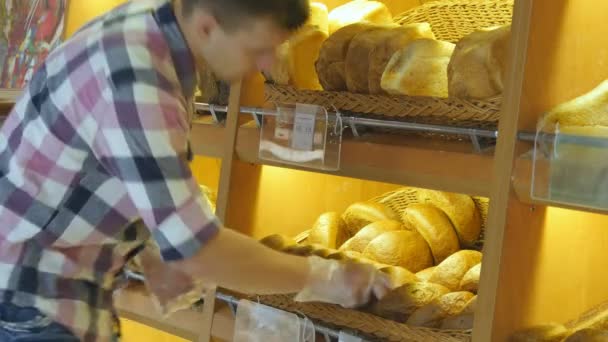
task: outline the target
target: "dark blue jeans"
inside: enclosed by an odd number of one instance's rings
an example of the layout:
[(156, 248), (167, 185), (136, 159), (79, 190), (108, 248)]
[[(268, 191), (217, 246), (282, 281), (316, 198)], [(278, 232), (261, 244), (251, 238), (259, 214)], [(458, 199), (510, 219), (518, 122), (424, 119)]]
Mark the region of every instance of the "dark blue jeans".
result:
[(66, 328), (58, 323), (54, 322), (35, 308), (23, 308), (7, 303), (0, 303), (0, 342), (78, 342), (79, 340)]

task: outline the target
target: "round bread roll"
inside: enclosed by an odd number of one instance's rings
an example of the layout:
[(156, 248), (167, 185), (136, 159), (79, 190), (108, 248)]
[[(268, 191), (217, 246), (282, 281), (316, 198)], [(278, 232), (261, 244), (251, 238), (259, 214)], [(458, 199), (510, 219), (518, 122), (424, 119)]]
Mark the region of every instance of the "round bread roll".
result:
[(439, 328), (443, 320), (448, 317), (456, 315), (461, 313), (468, 303), (475, 295), (466, 291), (462, 291), (460, 292), (454, 292), (445, 294), (434, 300), (434, 301), (419, 308), (413, 312), (406, 322), (408, 325), (432, 328)]
[(309, 233), (307, 241), (308, 243), (321, 245), (331, 249), (336, 249), (346, 241), (348, 234), (343, 221), (339, 214), (335, 212), (328, 212), (319, 216)]
[(428, 282), (431, 277), (436, 267), (437, 266), (433, 266), (428, 268), (427, 268), (416, 273), (416, 277), (422, 282)]
[(441, 324), (440, 329), (445, 330), (472, 330), (474, 323), (474, 313), (462, 313), (457, 315), (445, 318)]
[(344, 243), (340, 248), (340, 250), (348, 250), (362, 253), (371, 241), (383, 233), (390, 231), (402, 230), (403, 226), (401, 222), (390, 220), (384, 220), (372, 223), (364, 227), (351, 238)]
[(422, 203), (432, 204), (445, 212), (450, 219), (462, 245), (466, 247), (471, 245), (478, 239), (481, 232), (481, 216), (477, 208), (475, 203), (471, 197), (467, 195), (450, 193), (425, 189), (419, 189), (417, 193), (418, 200)]
[(571, 335), (566, 338), (563, 342), (608, 342), (608, 331), (604, 330), (594, 329), (583, 329), (578, 331), (577, 331)]
[(408, 222), (422, 235), (429, 245), (434, 259), (435, 264), (439, 264), (449, 256), (456, 252), (460, 249), (458, 237), (450, 220), (446, 214), (441, 210), (434, 206), (429, 204), (413, 204), (406, 208), (403, 214), (403, 221)]
[(568, 335), (568, 330), (561, 324), (553, 323), (541, 325), (528, 328), (517, 332), (512, 335), (509, 340), (511, 342), (536, 342), (540, 341), (547, 342), (558, 342)]
[(278, 234), (274, 234), (266, 237), (260, 240), (260, 243), (272, 249), (279, 251), (283, 251), (286, 247), (298, 244), (292, 239), (282, 235)]
[(469, 291), (475, 293), (477, 293), (479, 285), (480, 276), (481, 268), (481, 262), (471, 268), (464, 276), (460, 284), (460, 291)]
[(380, 271), (387, 274), (391, 280), (393, 287), (400, 287), (408, 283), (413, 283), (419, 281), (415, 274), (406, 269), (402, 267), (389, 266), (387, 267), (380, 268)]
[(391, 291), (379, 301), (372, 306), (371, 311), (376, 315), (399, 322), (405, 322), (410, 315), (417, 309), (431, 302), (437, 298), (449, 292), (447, 288), (437, 284), (416, 282), (414, 283), (408, 283)]
[(401, 230), (399, 231), (392, 231), (384, 233), (377, 237), (369, 243), (363, 253), (364, 257), (389, 265), (403, 267), (413, 272), (417, 272), (433, 265), (432, 255), (429, 246), (421, 235), (417, 231)]
[(436, 267), (428, 282), (440, 284), (448, 288), (452, 291), (456, 291), (460, 289), (460, 284), (465, 274), (474, 266), (480, 263), (482, 258), (482, 253), (471, 250), (462, 250), (455, 253), (446, 259)]
[(448, 98), (448, 89), (447, 68), (455, 45), (451, 43), (430, 39), (420, 39), (412, 42), (394, 53), (389, 60), (381, 77), (381, 88), (390, 94), (398, 95), (419, 96), (428, 96), (444, 98)]
[(373, 202), (359, 202), (353, 204), (347, 208), (342, 217), (346, 225), (346, 228), (350, 236), (354, 236), (359, 230), (368, 225), (375, 222), (385, 220), (398, 220), (397, 215), (388, 207), (382, 204)]

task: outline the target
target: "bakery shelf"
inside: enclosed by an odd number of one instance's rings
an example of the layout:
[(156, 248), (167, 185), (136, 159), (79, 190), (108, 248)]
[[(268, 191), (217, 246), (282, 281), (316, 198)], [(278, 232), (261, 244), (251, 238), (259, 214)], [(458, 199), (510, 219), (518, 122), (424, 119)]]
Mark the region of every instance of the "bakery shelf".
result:
[(197, 115), (197, 117), (193, 120), (191, 132), (191, 142), (192, 152), (197, 155), (203, 155), (218, 158), (222, 158), (224, 151), (223, 143), (225, 139), (226, 131), (223, 125), (217, 121), (212, 115)]

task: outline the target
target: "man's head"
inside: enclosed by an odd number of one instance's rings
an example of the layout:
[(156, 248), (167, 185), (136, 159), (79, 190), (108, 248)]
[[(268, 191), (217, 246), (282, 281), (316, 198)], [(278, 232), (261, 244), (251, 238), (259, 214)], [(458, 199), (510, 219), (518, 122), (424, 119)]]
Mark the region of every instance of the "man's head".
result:
[(199, 61), (203, 60), (214, 72), (219, 78), (229, 81), (237, 80), (249, 72), (267, 69), (274, 63), (276, 47), (289, 37), (289, 34), (302, 25), (308, 19), (309, 13), (308, 0), (176, 0), (175, 4), (176, 14), (179, 18), (181, 28), (194, 55)]

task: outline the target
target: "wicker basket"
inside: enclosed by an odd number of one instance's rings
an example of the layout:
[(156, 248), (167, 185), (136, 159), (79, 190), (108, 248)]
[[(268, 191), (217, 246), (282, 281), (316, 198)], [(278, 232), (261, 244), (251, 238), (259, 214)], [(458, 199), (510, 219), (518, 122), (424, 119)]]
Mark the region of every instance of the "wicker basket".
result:
[[(265, 90), (267, 101), (289, 103), (309, 103), (367, 116), (373, 116), (395, 120), (404, 120), (422, 123), (450, 125), (475, 128), (496, 128), (500, 115), (502, 97), (480, 100), (446, 99), (442, 98), (359, 94), (343, 91), (330, 91), (298, 90), (292, 87), (267, 83)], [(469, 33), (482, 28), (511, 23), (513, 8), (513, 0), (444, 0), (425, 3), (396, 17), (396, 22), (400, 24), (419, 22), (429, 22), (437, 39), (455, 42)]]
[[(282, 295), (255, 297), (262, 303), (284, 310), (305, 315), (310, 318), (327, 324), (360, 332), (374, 339), (384, 341), (471, 341), (471, 331), (451, 331), (413, 327), (379, 317), (363, 312), (345, 309), (338, 306), (320, 303), (297, 303), (293, 301), (291, 296)], [(404, 187), (371, 199), (370, 201), (384, 204), (396, 212), (401, 212), (410, 205), (419, 203), (417, 193), (419, 189), (412, 187)], [(482, 217), (482, 234), (477, 242), (472, 246), (466, 247), (480, 250), (483, 246), (483, 232), (489, 207), (489, 199), (481, 197), (472, 197)], [(295, 240), (299, 243), (305, 242), (310, 232), (306, 231), (296, 236)]]

